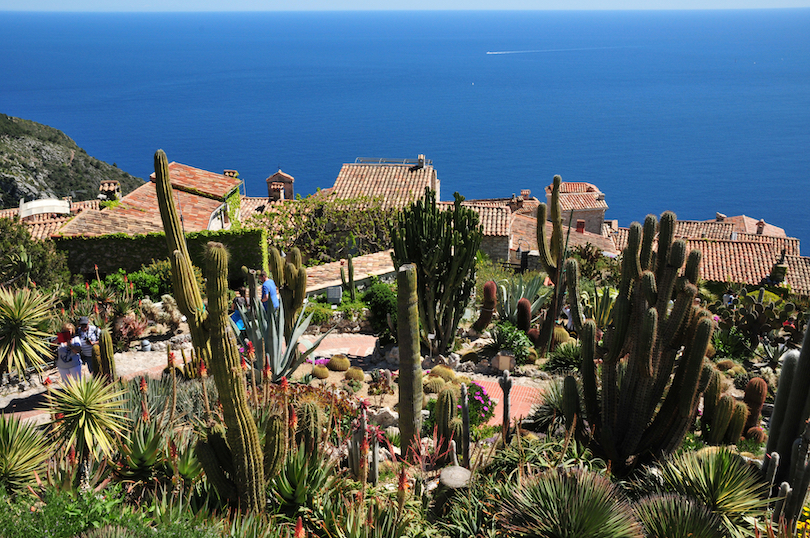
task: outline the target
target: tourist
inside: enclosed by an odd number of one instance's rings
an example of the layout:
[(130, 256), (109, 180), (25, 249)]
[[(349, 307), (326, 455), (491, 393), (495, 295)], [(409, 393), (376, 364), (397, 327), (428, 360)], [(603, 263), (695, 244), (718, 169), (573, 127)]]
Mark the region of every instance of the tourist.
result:
[(268, 311), (268, 305), (271, 304), (275, 310), (279, 307), (278, 296), (276, 286), (272, 279), (268, 278), (267, 271), (262, 270), (259, 275), (262, 285), (262, 291), (261, 300), (266, 311)]
[(82, 364), (81, 355), (82, 343), (80, 337), (76, 336), (71, 339), (69, 343), (68, 342), (61, 344), (57, 351), (57, 358), (56, 365), (62, 380), (66, 381), (70, 378), (81, 379)]
[(78, 334), (81, 344), (81, 353), (82, 361), (88, 365), (88, 371), (93, 374), (92, 365), (92, 354), (93, 346), (97, 345), (100, 337), (99, 329), (94, 325), (90, 323), (88, 316), (82, 316), (79, 320), (79, 327)]

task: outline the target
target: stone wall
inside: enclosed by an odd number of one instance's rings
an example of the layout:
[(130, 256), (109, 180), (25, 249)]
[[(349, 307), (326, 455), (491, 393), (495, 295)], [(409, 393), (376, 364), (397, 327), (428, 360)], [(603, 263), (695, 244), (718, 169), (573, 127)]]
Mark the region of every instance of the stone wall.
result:
[[(585, 231), (600, 235), (602, 234), (602, 225), (604, 222), (604, 215), (605, 211), (602, 209), (592, 209), (590, 210), (573, 210), (573, 216), (570, 220), (572, 231), (576, 229), (577, 220), (585, 220)], [(569, 218), (571, 211), (562, 211), (562, 223), (567, 226), (569, 222)]]
[(509, 258), (509, 238), (505, 236), (484, 236), (480, 247), (481, 251), (485, 253), (493, 260), (500, 260), (507, 261)]

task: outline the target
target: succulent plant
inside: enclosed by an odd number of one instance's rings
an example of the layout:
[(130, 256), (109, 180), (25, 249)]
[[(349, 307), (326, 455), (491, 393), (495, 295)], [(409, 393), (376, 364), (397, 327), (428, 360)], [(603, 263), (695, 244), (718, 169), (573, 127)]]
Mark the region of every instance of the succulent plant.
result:
[(365, 375), (364, 371), (360, 368), (356, 366), (352, 366), (344, 373), (344, 378), (348, 380), (352, 380), (362, 382), (365, 380)]
[(329, 360), (327, 364), (327, 368), (333, 371), (344, 372), (348, 370), (351, 366), (350, 361), (346, 355), (342, 354), (337, 354), (332, 356)]
[(329, 378), (329, 370), (326, 366), (321, 364), (313, 365), (312, 372), (313, 376), (319, 379), (323, 380)]
[(451, 382), (456, 380), (456, 372), (449, 367), (445, 365), (437, 365), (431, 369), (429, 373), (429, 377), (438, 377), (442, 379), (446, 382)]
[(437, 394), (445, 387), (446, 383), (443, 378), (436, 376), (429, 376), (423, 381), (423, 386), (425, 394)]

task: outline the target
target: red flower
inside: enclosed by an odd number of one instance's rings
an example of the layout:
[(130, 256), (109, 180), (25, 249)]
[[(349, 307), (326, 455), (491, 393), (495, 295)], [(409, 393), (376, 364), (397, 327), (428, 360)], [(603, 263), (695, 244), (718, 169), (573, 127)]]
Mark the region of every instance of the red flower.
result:
[(147, 382), (145, 376), (141, 376), (140, 381), (140, 390), (143, 394), (147, 392)]
[(46, 387), (50, 387), (50, 386), (52, 383), (52, 381), (50, 377), (48, 376), (43, 382), (43, 383)]
[(408, 475), (404, 466), (400, 471), (398, 479), (398, 490), (403, 492), (408, 490)]
[(297, 431), (297, 415), (294, 408), (291, 408), (290, 414), (289, 418), (290, 428), (293, 432)]
[(54, 418), (57, 420), (61, 420), (64, 419), (64, 414), (60, 412), (56, 413)]
[(306, 538), (306, 534), (303, 528), (303, 525), (301, 516), (299, 516), (296, 525), (294, 533), (294, 538)]
[(248, 364), (244, 357), (242, 357), (241, 360), (241, 366), (243, 370), (247, 371), (249, 368)]
[(176, 459), (178, 455), (177, 452), (177, 448), (176, 444), (172, 441), (170, 441), (169, 448), (170, 459)]
[(247, 344), (246, 349), (246, 353), (248, 357), (253, 358), (255, 353), (255, 348), (252, 342), (248, 341)]
[(207, 368), (204, 362), (200, 361), (199, 373), (201, 378), (203, 378), (207, 377)]
[(85, 282), (86, 290), (89, 291), (90, 287), (90, 285), (88, 281)]
[(289, 387), (289, 384), (287, 379), (286, 376), (283, 376), (280, 381), (280, 385), (282, 389), (286, 391)]

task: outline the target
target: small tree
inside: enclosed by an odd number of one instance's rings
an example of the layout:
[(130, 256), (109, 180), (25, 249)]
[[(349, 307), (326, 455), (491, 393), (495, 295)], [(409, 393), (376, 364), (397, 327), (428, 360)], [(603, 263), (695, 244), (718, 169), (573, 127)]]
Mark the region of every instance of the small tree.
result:
[(429, 335), (435, 335), (433, 347), (437, 353), (444, 353), (452, 347), (457, 327), (475, 284), (475, 260), (483, 236), (477, 213), (461, 205), (465, 198), (456, 192), (453, 206), (443, 211), (436, 205), (435, 192), (426, 187), (424, 197), (399, 213), (391, 228), (391, 236), (394, 248), (392, 255), (395, 268), (407, 263), (413, 263), (417, 269), (418, 308), (423, 341)]

